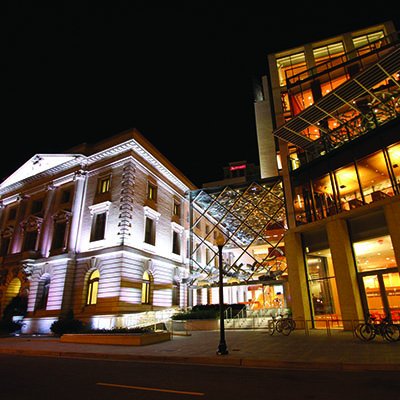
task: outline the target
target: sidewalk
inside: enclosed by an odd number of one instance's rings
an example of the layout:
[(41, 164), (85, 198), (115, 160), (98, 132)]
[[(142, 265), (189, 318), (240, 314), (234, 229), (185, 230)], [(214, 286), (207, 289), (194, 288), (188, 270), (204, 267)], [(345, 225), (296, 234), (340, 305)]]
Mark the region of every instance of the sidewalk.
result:
[(388, 343), (378, 336), (370, 343), (363, 342), (353, 336), (352, 332), (335, 331), (330, 337), (323, 331), (311, 331), (308, 336), (301, 331), (292, 332), (290, 336), (277, 335), (271, 336), (264, 330), (227, 330), (225, 334), (229, 355), (216, 355), (219, 342), (219, 331), (194, 331), (188, 336), (174, 335), (170, 341), (144, 346), (127, 346), (63, 343), (56, 337), (25, 336), (0, 338), (0, 354), (5, 354), (64, 357), (102, 358), (106, 359), (185, 363), (194, 363), (212, 365), (224, 365), (267, 368), (310, 369), (343, 370), (400, 370), (400, 342)]

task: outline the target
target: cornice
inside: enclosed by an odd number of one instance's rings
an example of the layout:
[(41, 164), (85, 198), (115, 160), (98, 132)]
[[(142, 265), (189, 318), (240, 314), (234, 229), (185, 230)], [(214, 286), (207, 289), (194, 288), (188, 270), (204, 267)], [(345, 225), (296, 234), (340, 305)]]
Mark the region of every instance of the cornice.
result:
[(0, 190), (0, 196), (19, 191), (24, 187), (32, 183), (48, 178), (52, 178), (56, 175), (62, 172), (78, 166), (84, 166), (88, 168), (92, 165), (99, 162), (119, 155), (127, 152), (128, 151), (132, 151), (139, 156), (154, 168), (169, 181), (184, 192), (185, 192), (191, 189), (185, 184), (173, 173), (166, 167), (154, 156), (134, 139), (130, 139), (122, 143), (115, 145), (91, 155), (87, 156), (81, 155), (75, 155), (74, 159), (54, 167), (35, 175), (26, 178), (12, 184)]

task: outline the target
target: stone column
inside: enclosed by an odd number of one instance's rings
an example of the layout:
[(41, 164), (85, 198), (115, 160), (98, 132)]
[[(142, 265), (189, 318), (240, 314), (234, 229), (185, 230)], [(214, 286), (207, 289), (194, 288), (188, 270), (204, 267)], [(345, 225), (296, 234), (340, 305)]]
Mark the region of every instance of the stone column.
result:
[(51, 245), (52, 237), (52, 219), (55, 190), (55, 185), (49, 184), (46, 189), (47, 194), (46, 195), (45, 202), (43, 208), (43, 222), (40, 228), (40, 240), (38, 248), (40, 252), (44, 257), (48, 257)]
[(75, 173), (74, 179), (75, 181), (75, 190), (73, 202), (72, 207), (72, 216), (69, 234), (68, 247), (68, 251), (79, 251), (79, 229), (80, 221), (84, 210), (84, 203), (85, 191), (87, 179), (87, 175), (86, 171), (80, 170)]
[(288, 278), (290, 290), (289, 298), (287, 298), (288, 306), (291, 310), (294, 319), (304, 319), (307, 321), (311, 321), (311, 313), (307, 285), (307, 278), (305, 269), (303, 251), (301, 239), (301, 235), (298, 233), (291, 233), (289, 232), (285, 234), (285, 252), (288, 269)]
[(353, 321), (357, 321), (363, 319), (363, 313), (362, 306), (357, 279), (357, 275), (350, 238), (345, 220), (337, 220), (328, 222), (326, 226), (329, 245), (331, 253), (334, 268), (339, 300), (344, 328), (346, 330), (352, 330), (353, 326)]

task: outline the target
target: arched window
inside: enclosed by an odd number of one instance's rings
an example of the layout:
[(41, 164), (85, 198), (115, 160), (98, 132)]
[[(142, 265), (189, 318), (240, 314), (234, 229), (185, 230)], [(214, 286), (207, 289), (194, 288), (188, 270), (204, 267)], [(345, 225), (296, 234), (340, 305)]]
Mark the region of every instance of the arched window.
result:
[(98, 269), (95, 269), (90, 275), (88, 281), (88, 288), (86, 301), (86, 305), (93, 305), (97, 303), (97, 299), (99, 282), (100, 274)]
[(14, 297), (18, 295), (21, 287), (21, 282), (19, 278), (15, 277), (10, 282), (6, 290), (5, 296), (5, 300), (4, 305), (7, 306), (11, 301)]
[(150, 273), (146, 271), (143, 273), (142, 282), (142, 289), (141, 300), (142, 304), (150, 304), (150, 295), (151, 275), (149, 274)]
[(38, 286), (37, 299), (37, 305), (36, 309), (41, 310), (45, 310), (47, 305), (49, 291), (50, 283), (51, 281), (49, 276), (46, 276), (41, 279)]

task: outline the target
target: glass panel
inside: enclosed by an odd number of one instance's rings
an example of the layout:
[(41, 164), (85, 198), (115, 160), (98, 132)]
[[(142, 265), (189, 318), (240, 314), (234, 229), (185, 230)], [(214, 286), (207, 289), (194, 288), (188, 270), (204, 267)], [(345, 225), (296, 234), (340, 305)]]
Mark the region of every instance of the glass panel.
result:
[(310, 190), (308, 184), (298, 185), (300, 186), (295, 187), (294, 200), (294, 208), (296, 221), (297, 225), (308, 223), (313, 221), (314, 219), (312, 211), (312, 203)]
[(368, 307), (369, 313), (371, 317), (377, 320), (383, 319), (386, 315), (384, 309), (383, 302), (381, 297), (379, 283), (377, 275), (372, 275), (368, 276), (364, 276), (363, 280)]
[(335, 175), (341, 202), (341, 206), (343, 210), (349, 210), (363, 205), (359, 186), (357, 176), (354, 165), (352, 164), (340, 169), (335, 172)]
[(326, 328), (327, 323), (340, 325), (341, 314), (339, 304), (338, 296), (331, 255), (329, 249), (325, 249), (309, 253), (306, 255), (309, 288), (312, 301), (312, 310), (316, 328)]
[(356, 263), (358, 272), (363, 272), (396, 267), (396, 263), (391, 239), (389, 235), (384, 235), (386, 236), (377, 237), (362, 241), (357, 242), (353, 244), (354, 251), (356, 259)]
[(383, 278), (387, 297), (392, 318), (393, 322), (400, 323), (400, 278), (399, 273), (389, 273), (387, 274), (383, 274)]
[(357, 161), (357, 167), (362, 187), (365, 200), (368, 203), (381, 200), (388, 197), (393, 196), (393, 192), (383, 153), (381, 151)]
[(299, 73), (306, 70), (305, 55), (302, 51), (301, 53), (294, 54), (286, 57), (279, 58), (276, 60), (279, 77), (280, 82), (280, 86), (286, 86), (286, 79)]
[(393, 170), (396, 180), (397, 185), (399, 185), (400, 183), (400, 144), (396, 144), (388, 148), (388, 151), (389, 157)]
[(314, 198), (316, 210), (317, 219), (322, 219), (328, 216), (336, 214), (336, 208), (333, 195), (333, 191), (329, 175), (324, 176), (313, 180), (313, 184)]

